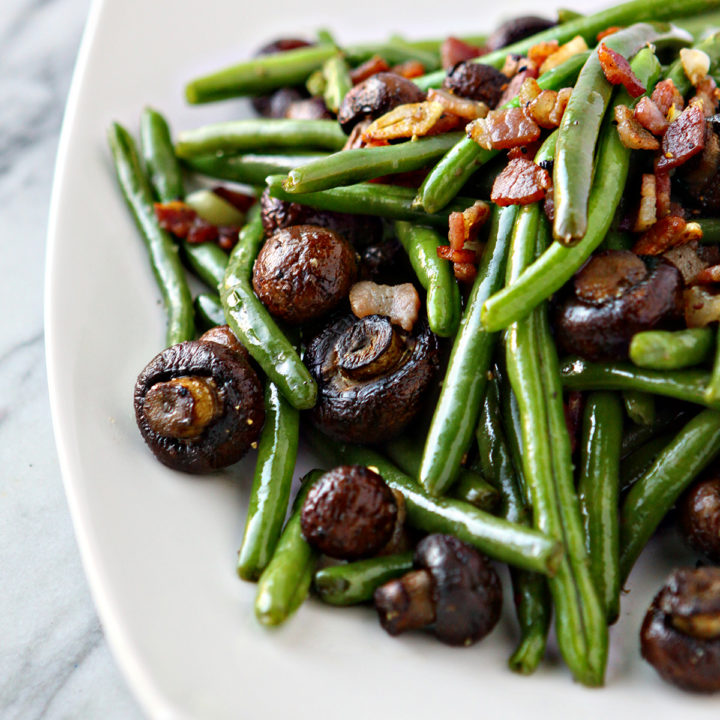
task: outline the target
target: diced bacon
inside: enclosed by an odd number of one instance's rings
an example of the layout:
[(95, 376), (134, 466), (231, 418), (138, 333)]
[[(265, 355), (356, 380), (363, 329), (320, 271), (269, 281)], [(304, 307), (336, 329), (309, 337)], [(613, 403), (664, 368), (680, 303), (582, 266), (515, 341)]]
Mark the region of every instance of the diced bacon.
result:
[(661, 136), (667, 131), (669, 124), (665, 116), (651, 99), (643, 96), (634, 108), (634, 117), (640, 124), (643, 127), (654, 135)]
[(523, 82), (518, 93), (518, 100), (521, 106), (526, 106), (541, 94), (542, 90), (535, 78), (526, 78)]
[(684, 164), (692, 157), (701, 152), (705, 145), (705, 117), (702, 109), (696, 106), (688, 106), (681, 114), (675, 122), (671, 123), (662, 140), (662, 151), (657, 163), (657, 170), (666, 171)]
[(692, 85), (696, 87), (708, 74), (710, 67), (710, 58), (705, 52), (696, 48), (682, 48), (680, 51), (680, 57), (682, 66), (687, 77), (690, 81)]
[(392, 323), (401, 326), (407, 333), (411, 331), (418, 317), (421, 303), (417, 291), (411, 282), (394, 286), (380, 285), (370, 281), (361, 281), (351, 287), (349, 295), (351, 310), (356, 317), (361, 318), (372, 315), (380, 315), (388, 317)]
[(547, 190), (551, 185), (551, 179), (548, 171), (531, 161), (521, 158), (517, 158), (512, 160), (496, 178), (492, 189), (491, 200), (499, 206), (522, 205), (533, 203), (543, 199)]
[(431, 102), (402, 104), (378, 118), (369, 125), (363, 136), (363, 140), (381, 140), (386, 141), (427, 135), (440, 119), (443, 114), (443, 108), (439, 103)]
[(465, 284), (473, 283), (477, 275), (477, 267), (472, 263), (455, 263), (453, 266), (454, 275), (458, 282)]
[(155, 203), (154, 207), (156, 217), (161, 228), (171, 233), (179, 238), (186, 239), (191, 243), (196, 244), (215, 241), (218, 236), (218, 227), (204, 220), (188, 205), (181, 201), (173, 201), (168, 203)]
[(536, 66), (540, 67), (548, 58), (559, 50), (559, 44), (557, 40), (550, 40), (541, 42), (531, 47), (528, 52), (527, 56)]
[(531, 143), (539, 138), (541, 131), (539, 126), (532, 120), (527, 117), (521, 108), (511, 108), (497, 111), (491, 111), (486, 118), (473, 121), (466, 129), (469, 135), (473, 140), (486, 149), (507, 149)]
[(660, 142), (650, 133), (634, 118), (633, 111), (625, 105), (616, 105), (614, 109), (615, 120), (618, 124), (617, 128), (620, 139), (624, 146), (631, 149), (656, 150), (660, 149)]
[(599, 43), (607, 37), (608, 37), (623, 29), (623, 26), (611, 26), (598, 33), (595, 40)]
[(575, 55), (584, 52), (588, 50), (588, 45), (582, 37), (578, 35), (560, 47), (556, 52), (549, 56), (539, 68), (539, 73), (543, 74), (556, 67), (562, 64)]
[(448, 223), (449, 228), (448, 235), (451, 250), (459, 250), (463, 249), (466, 237), (465, 232), (465, 224), (464, 217), (462, 212), (453, 212), (449, 214)]
[(513, 76), (497, 103), (497, 107), (501, 107), (514, 99), (518, 94), (522, 86), (527, 78), (538, 78), (538, 70), (531, 64), (525, 64), (521, 70), (519, 70), (517, 74)]
[(474, 46), (468, 44), (456, 37), (450, 36), (443, 41), (440, 50), (441, 62), (444, 69), (450, 69), (458, 63), (467, 60), (480, 56), (482, 52), (481, 48)]
[(700, 81), (696, 87), (696, 95), (690, 100), (689, 104), (698, 106), (702, 109), (706, 117), (710, 117), (714, 115), (716, 111), (718, 99), (718, 93), (716, 83), (712, 77), (708, 76)]
[(411, 79), (419, 77), (425, 74), (425, 67), (419, 60), (409, 60), (392, 67), (391, 72), (407, 79)]
[[(559, 126), (564, 110), (557, 112), (558, 100), (559, 93), (551, 90), (544, 90), (526, 107), (526, 112), (541, 128), (548, 129), (554, 128)], [(564, 103), (566, 108), (567, 102)]]
[(662, 114), (667, 116), (673, 106), (679, 111), (682, 111), (684, 107), (684, 100), (682, 96), (672, 80), (668, 79), (659, 82), (655, 87), (651, 95), (651, 99), (657, 106)]
[(671, 208), (671, 181), (669, 173), (665, 172), (659, 172), (655, 170), (656, 190), (656, 215), (659, 220), (670, 214)]
[(451, 250), (455, 251), (464, 250), (474, 250), (466, 246), (466, 243), (475, 243), (480, 229), (489, 217), (490, 209), (486, 202), (476, 201), (473, 205), (461, 212), (454, 212), (449, 215), (449, 230), (448, 237)]
[(703, 285), (708, 284), (712, 284), (720, 282), (720, 265), (715, 265), (702, 270), (695, 276), (694, 281), (697, 284)]
[(444, 113), (434, 125), (430, 128), (426, 134), (428, 136), (437, 135), (456, 130), (463, 129), (467, 123), (466, 120), (454, 114)]
[(521, 158), (529, 160), (534, 160), (536, 154), (542, 145), (542, 140), (539, 139), (530, 144), (516, 147), (509, 150), (507, 156), (509, 161), (510, 160)]
[(707, 268), (708, 263), (699, 256), (697, 242), (692, 242), (674, 248), (663, 254), (663, 257), (676, 267), (683, 277), (685, 285), (689, 285), (694, 283), (701, 272)]
[(474, 263), (476, 260), (476, 253), (471, 250), (455, 250), (450, 246), (437, 246), (437, 254), (439, 258), (448, 260), (454, 263)]
[(560, 90), (557, 94), (555, 106), (549, 116), (549, 120), (552, 124), (552, 127), (559, 127), (560, 124), (572, 93), (572, 88), (567, 87)]
[(505, 60), (500, 72), (510, 79), (514, 77), (521, 69), (525, 69), (530, 62), (526, 57), (518, 54), (508, 54), (505, 58)]
[(460, 97), (444, 89), (438, 89), (432, 88), (428, 90), (428, 101), (439, 103), (446, 112), (468, 121), (486, 117), (489, 111), (489, 107), (485, 103)]
[(702, 232), (700, 226), (696, 223), (688, 223), (681, 217), (674, 215), (668, 215), (658, 221), (640, 237), (632, 249), (634, 253), (641, 255), (660, 255), (669, 249), (702, 238)]
[(230, 252), (238, 242), (239, 228), (236, 227), (222, 226), (218, 228), (219, 234), (218, 233), (217, 243), (219, 247), (227, 252)]
[(350, 78), (354, 85), (362, 82), (377, 73), (390, 71), (390, 67), (386, 61), (378, 55), (374, 55), (372, 58), (350, 71)]
[(629, 62), (624, 56), (601, 43), (598, 48), (598, 56), (601, 67), (606, 78), (612, 85), (617, 85), (622, 84), (630, 95), (635, 98), (645, 93), (645, 88), (633, 72)]
[(654, 174), (643, 174), (641, 182), (641, 198), (638, 213), (635, 224), (633, 228), (633, 232), (644, 232), (654, 225), (657, 219), (656, 178)]
[(716, 295), (710, 292), (705, 286), (696, 285), (685, 290), (683, 297), (685, 309), (685, 320), (688, 328), (703, 327), (713, 322), (720, 320), (720, 295)]

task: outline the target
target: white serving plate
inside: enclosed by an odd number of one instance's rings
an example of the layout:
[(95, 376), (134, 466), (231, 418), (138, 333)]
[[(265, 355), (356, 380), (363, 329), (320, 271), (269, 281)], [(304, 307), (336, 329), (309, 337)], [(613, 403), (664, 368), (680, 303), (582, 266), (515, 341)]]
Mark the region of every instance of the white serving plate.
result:
[[(406, 0), (369, 0), (352, 4), (318, 0), (309, 7), (285, 0), (261, 3), (178, 0), (98, 0), (92, 7), (70, 94), (57, 166), (49, 232), (46, 295), (47, 358), (54, 424), (61, 466), (85, 568), (107, 637), (128, 682), (150, 718), (218, 719), (340, 716), (348, 720), (370, 717), (524, 717), (545, 718), (671, 717), (718, 718), (718, 699), (686, 695), (662, 683), (639, 658), (637, 633), (644, 610), (670, 567), (688, 559), (672, 537), (659, 541), (634, 572), (619, 623), (611, 630), (611, 657), (605, 690), (588, 690), (576, 685), (554, 651), (533, 678), (516, 677), (505, 664), (517, 635), (511, 609), (489, 639), (467, 650), (449, 649), (421, 634), (392, 641), (378, 626), (373, 611), (363, 608), (340, 610), (310, 600), (285, 627), (271, 632), (257, 625), (253, 615), (254, 586), (237, 580), (233, 562), (242, 533), (253, 460), (204, 480), (172, 472), (155, 461), (139, 437), (132, 411), (132, 389), (137, 373), (164, 343), (164, 314), (143, 247), (116, 186), (104, 133), (114, 118), (136, 131), (140, 109), (148, 103), (164, 111), (176, 130), (246, 113), (241, 101), (191, 108), (183, 104), (184, 81), (249, 55), (259, 45), (280, 35), (308, 35), (321, 26), (332, 28), (343, 42), (380, 39), (395, 30), (417, 37), (477, 31), (514, 12), (534, 9), (534, 2), (460, 2), (438, 8)], [(598, 2), (574, 2), (580, 10), (598, 7)], [(314, 463), (304, 454), (298, 472)]]

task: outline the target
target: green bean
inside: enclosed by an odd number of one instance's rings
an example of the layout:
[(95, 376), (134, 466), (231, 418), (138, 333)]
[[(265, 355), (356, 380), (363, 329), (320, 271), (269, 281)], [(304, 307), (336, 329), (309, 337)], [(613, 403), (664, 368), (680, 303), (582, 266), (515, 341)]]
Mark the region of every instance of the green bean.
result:
[(322, 69), (318, 69), (309, 75), (305, 83), (305, 88), (311, 97), (321, 97), (324, 95), (326, 87), (326, 79)]
[(320, 471), (313, 471), (303, 478), (303, 484), (294, 502), (292, 514), (288, 520), (269, 563), (259, 578), (255, 603), (255, 616), (264, 625), (273, 626), (281, 624), (297, 609), (307, 595), (311, 579), (307, 578), (308, 572), (312, 575), (318, 555), (303, 537), (300, 522), (302, 504), (311, 487), (324, 473)]
[(443, 337), (452, 337), (457, 331), (461, 313), (461, 301), (460, 292), (449, 262), (438, 257), (436, 247), (446, 244), (447, 240), (443, 238), (433, 229), (399, 221), (394, 224), (397, 237), (407, 253), (418, 280), (427, 293), (426, 306), (429, 327), (437, 335)]
[(584, 17), (583, 14), (567, 8), (557, 8), (558, 25), (564, 23)]
[(641, 425), (652, 425), (655, 420), (655, 397), (651, 394), (636, 390), (625, 390), (622, 394), (626, 412), (630, 420), (635, 423)]
[(317, 395), (317, 386), (297, 354), (292, 344), (283, 334), (270, 314), (254, 294), (251, 281), (253, 264), (263, 241), (263, 230), (259, 211), (241, 231), (239, 240), (231, 254), (225, 276), (220, 288), (220, 295), (228, 324), (250, 354), (294, 408), (307, 409), (314, 406)]
[(620, 489), (621, 493), (627, 492), (647, 471), (656, 460), (658, 456), (673, 439), (676, 433), (663, 433), (652, 438), (621, 460), (620, 471)]
[[(488, 300), (482, 312), (483, 325), (490, 331), (503, 329), (513, 322), (529, 314), (532, 309), (562, 287), (575, 273), (604, 239), (611, 224), (625, 187), (629, 170), (630, 152), (621, 142), (612, 118), (608, 116), (601, 133), (595, 171), (595, 178), (588, 202), (589, 216), (588, 229), (583, 239), (573, 247), (565, 247), (556, 241), (513, 282)], [(632, 69), (648, 90), (657, 82), (661, 68), (651, 49), (639, 51), (631, 64)], [(625, 91), (619, 91), (614, 104), (632, 104), (632, 100)]]
[(144, 240), (156, 280), (161, 291), (168, 316), (166, 342), (168, 346), (193, 338), (195, 333), (192, 299), (182, 266), (178, 257), (178, 249), (168, 234), (160, 228), (154, 212), (152, 189), (142, 167), (134, 141), (126, 129), (114, 122), (108, 131), (108, 138), (113, 157), (118, 180), (125, 199)]
[[(446, 38), (436, 39), (407, 40), (401, 36), (393, 35), (391, 41), (398, 39), (402, 40), (406, 46), (434, 53), (439, 55), (441, 47)], [(484, 46), (488, 38), (487, 34), (479, 35), (463, 35), (458, 38), (462, 41), (467, 44), (475, 46)]]
[(720, 244), (720, 218), (700, 218), (696, 219), (702, 230), (702, 238), (701, 242), (705, 244)]
[(720, 340), (716, 340), (716, 344), (715, 357), (713, 369), (704, 392), (704, 397), (708, 403), (716, 403), (720, 402)]
[(659, 370), (673, 370), (696, 366), (703, 363), (711, 357), (714, 335), (713, 331), (709, 327), (703, 328), (692, 328), (676, 331), (646, 331), (635, 334), (631, 340), (629, 354), (632, 361), (637, 367)]
[(202, 219), (216, 226), (231, 226), (242, 227), (246, 220), (245, 214), (232, 204), (210, 189), (203, 188), (186, 195), (185, 202)]
[(346, 57), (351, 65), (358, 65), (376, 55), (380, 56), (390, 65), (396, 65), (411, 61), (420, 61), (427, 70), (434, 70), (440, 66), (438, 53), (419, 48), (397, 37), (386, 43), (374, 43), (349, 46), (343, 49)]
[(332, 605), (345, 606), (372, 601), (375, 589), (388, 581), (401, 576), (413, 569), (413, 552), (399, 554), (384, 556), (322, 568), (315, 573), (313, 585), (321, 600)]
[(565, 361), (561, 370), (564, 387), (573, 390), (638, 390), (703, 405), (715, 409), (720, 409), (720, 401), (708, 400), (705, 396), (704, 391), (708, 383), (710, 375), (705, 371), (690, 369), (670, 372), (641, 369), (627, 363), (591, 363), (581, 359), (572, 358)]
[(213, 124), (180, 133), (175, 148), (176, 155), (182, 159), (219, 152), (255, 152), (273, 148), (304, 149), (315, 148), (336, 151), (341, 149), (348, 138), (335, 120), (266, 119), (246, 119)]
[(183, 258), (192, 271), (215, 292), (219, 292), (219, 287), (223, 280), (228, 262), (228, 254), (216, 244), (208, 242), (200, 243), (190, 243), (182, 240), (181, 249)]
[(175, 155), (168, 125), (163, 116), (158, 112), (148, 107), (142, 111), (140, 123), (141, 149), (151, 185), (161, 203), (182, 199), (185, 191), (181, 169)]
[(321, 28), (316, 31), (316, 35), (318, 44), (329, 44), (334, 45), (337, 49), (338, 45), (335, 38), (328, 28)]
[(425, 167), (444, 153), (462, 138), (462, 133), (445, 133), (438, 135), (381, 147), (357, 148), (338, 152), (290, 171), (282, 187), (291, 193), (308, 193), (377, 178), (386, 175), (417, 170)]
[(237, 569), (241, 579), (255, 581), (269, 563), (281, 533), (283, 522), (286, 515), (297, 454), (299, 433), (299, 415), (297, 410), (288, 403), (273, 383), (268, 382), (265, 389), (265, 422), (261, 433), (246, 522), (242, 544), (238, 554)]
[(414, 190), (404, 187), (374, 183), (361, 183), (312, 193), (296, 194), (286, 192), (282, 186), (285, 176), (269, 176), (267, 180), (268, 193), (273, 197), (325, 210), (350, 213), (375, 215), (394, 220), (404, 220), (446, 229), (449, 213), (457, 211), (461, 211), (477, 202), (471, 198), (459, 197), (450, 205), (438, 213), (427, 213), (413, 205)]
[(339, 54), (327, 59), (323, 65), (323, 72), (326, 82), (324, 93), (324, 99), (327, 107), (332, 113), (337, 113), (344, 97), (353, 85), (349, 72), (348, 66), (344, 58)]
[(195, 317), (201, 331), (204, 331), (216, 326), (225, 324), (225, 315), (218, 295), (202, 293), (197, 295), (194, 301)]
[(584, 410), (578, 492), (592, 576), (599, 596), (604, 606), (607, 621), (613, 624), (619, 613), (620, 587), (619, 562), (619, 527), (618, 514), (620, 454), (623, 422), (621, 405), (617, 394), (606, 392), (593, 392), (587, 397)]
[(648, 426), (632, 425), (626, 429), (623, 435), (621, 455), (623, 460), (636, 451), (644, 444), (671, 428), (676, 427), (679, 422), (684, 422), (697, 413), (698, 409), (694, 408), (694, 412), (690, 412), (683, 406), (679, 407), (671, 403), (666, 405), (661, 405), (656, 414), (655, 424)]
[(201, 155), (185, 159), (182, 163), (189, 169), (209, 177), (252, 185), (264, 185), (266, 176), (289, 172), (299, 166), (328, 157), (328, 155), (308, 152), (304, 153), (300, 152), (291, 154), (280, 154), (268, 155), (249, 153), (239, 155), (217, 154)]
[(621, 532), (621, 549), (620, 564), (622, 579), (627, 578), (636, 560), (663, 518), (691, 482), (720, 452), (720, 413), (710, 410), (704, 410), (686, 424), (674, 439), (658, 457), (650, 469), (631, 489), (622, 505), (620, 514)]
[[(418, 192), (418, 203), (429, 212), (437, 212), (452, 200), (475, 172), (498, 154), (498, 150), (486, 150), (466, 136), (447, 152), (426, 178)], [(563, 87), (573, 84), (578, 73), (589, 55), (589, 52), (574, 56), (556, 68), (542, 75), (538, 80), (538, 84), (544, 89), (558, 90)], [(516, 107), (520, 105), (517, 97), (502, 107)]]
[[(716, 12), (694, 15), (694, 16), (681, 19), (675, 23), (694, 36), (697, 40), (703, 40), (706, 36), (709, 30), (714, 31), (720, 28), (720, 13)], [(711, 74), (714, 72), (711, 68)]]
[[(603, 119), (614, 88), (606, 79), (596, 49), (585, 64), (579, 75), (560, 125), (553, 176), (555, 214), (554, 219), (554, 235), (562, 245), (573, 245), (584, 237), (588, 229), (588, 202), (592, 185), (595, 150)], [(602, 44), (626, 57), (632, 56), (646, 44), (658, 40), (661, 32), (653, 26), (639, 23), (615, 33), (604, 40)]]
[(553, 574), (562, 558), (558, 543), (547, 538), (542, 532), (514, 524), (486, 513), (465, 502), (446, 497), (436, 498), (424, 491), (421, 486), (378, 453), (365, 447), (328, 443), (325, 437), (316, 433), (309, 433), (315, 451), (337, 463), (363, 465), (377, 470), (391, 488), (401, 493), (405, 500), (408, 525), (428, 533), (446, 533), (454, 535), (492, 557), (512, 565), (545, 574)]
[(480, 309), (484, 301), (501, 285), (516, 208), (512, 207), (500, 209), (494, 207), (489, 239), (482, 256), (481, 263), (456, 336), (442, 388), (427, 437), (419, 478), (421, 485), (432, 495), (440, 495), (446, 492), (456, 478), (463, 457), (470, 446), (479, 415), (489, 367), (497, 338), (495, 334), (484, 332), (480, 322)]

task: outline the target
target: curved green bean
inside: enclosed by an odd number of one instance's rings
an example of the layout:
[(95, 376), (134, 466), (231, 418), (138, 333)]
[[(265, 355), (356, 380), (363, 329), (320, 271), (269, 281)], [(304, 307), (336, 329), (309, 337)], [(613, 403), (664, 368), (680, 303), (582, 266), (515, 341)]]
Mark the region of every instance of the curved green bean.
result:
[(206, 293), (202, 293), (197, 295), (194, 301), (195, 318), (200, 330), (204, 331), (209, 329), (226, 323), (224, 312), (218, 295)]
[(620, 493), (625, 493), (643, 476), (656, 460), (659, 455), (673, 439), (676, 433), (666, 432), (649, 439), (646, 443), (640, 446), (621, 460), (620, 473)]
[(183, 240), (180, 245), (183, 259), (189, 267), (208, 287), (217, 292), (224, 278), (228, 263), (228, 254), (215, 243), (206, 242), (202, 243), (189, 243)]
[(384, 556), (322, 568), (315, 573), (313, 586), (322, 601), (332, 605), (345, 606), (372, 601), (375, 589), (388, 581), (401, 576), (413, 569), (413, 552), (399, 554)]
[(185, 193), (181, 168), (175, 155), (168, 125), (164, 117), (157, 111), (148, 107), (143, 110), (140, 121), (141, 150), (151, 185), (158, 199), (162, 202), (167, 202), (182, 199)]
[(252, 581), (257, 579), (269, 562), (279, 538), (287, 511), (298, 448), (299, 432), (299, 412), (288, 403), (273, 383), (268, 382), (265, 389), (265, 420), (259, 442), (258, 451), (242, 545), (238, 553), (237, 570), (241, 578)]
[(655, 396), (651, 394), (636, 390), (625, 390), (622, 394), (623, 400), (628, 418), (633, 422), (639, 425), (651, 426), (654, 424), (656, 411), (655, 402)]
[(635, 334), (631, 340), (629, 354), (632, 361), (637, 367), (659, 370), (673, 370), (691, 367), (701, 364), (711, 357), (715, 333), (709, 327), (703, 328), (693, 328), (676, 331), (646, 331)]
[(702, 230), (702, 237), (701, 242), (705, 244), (720, 244), (720, 218), (700, 218), (696, 219)]
[(333, 113), (337, 113), (340, 106), (347, 92), (352, 88), (353, 84), (349, 74), (349, 70), (346, 60), (339, 54), (337, 54), (324, 62), (322, 70), (326, 83), (324, 93), (325, 106)]

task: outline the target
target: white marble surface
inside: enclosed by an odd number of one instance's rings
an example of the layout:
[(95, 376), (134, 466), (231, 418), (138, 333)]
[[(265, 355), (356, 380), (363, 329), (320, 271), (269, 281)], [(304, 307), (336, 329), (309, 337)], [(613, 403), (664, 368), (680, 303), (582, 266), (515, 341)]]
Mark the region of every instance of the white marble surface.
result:
[(46, 227), (54, 162), (64, 106), (89, 0), (0, 0), (0, 253), (0, 309), (0, 525), (0, 717), (4, 720), (74, 719), (135, 720), (142, 716), (108, 650), (84, 577), (63, 490), (53, 438), (48, 404), (43, 339), (43, 279)]

